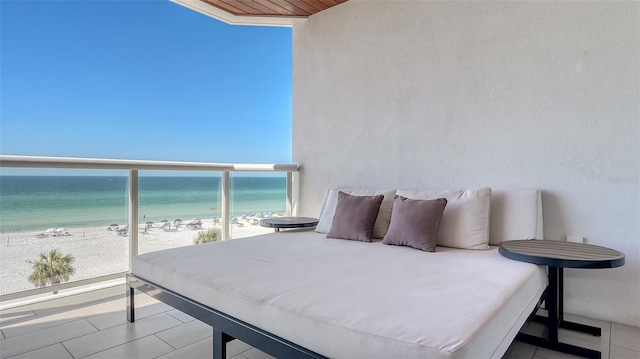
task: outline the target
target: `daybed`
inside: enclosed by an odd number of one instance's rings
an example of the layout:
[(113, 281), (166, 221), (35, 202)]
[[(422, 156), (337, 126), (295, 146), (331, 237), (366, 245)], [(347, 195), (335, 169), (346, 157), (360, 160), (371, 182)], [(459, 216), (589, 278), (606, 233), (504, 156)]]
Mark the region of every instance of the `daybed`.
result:
[(190, 246), (143, 254), (136, 257), (132, 273), (127, 276), (129, 307), (127, 312), (129, 321), (134, 321), (134, 289), (140, 290), (213, 326), (214, 330), (214, 358), (225, 358), (225, 342), (237, 338), (276, 357), (385, 358), (501, 358), (524, 323), (539, 303), (547, 284), (546, 272), (543, 267), (503, 258), (494, 246), (503, 240), (542, 238), (540, 191), (534, 190), (491, 191), (487, 188), (462, 191), (344, 191), (353, 195), (384, 194), (373, 232), (375, 238), (388, 230), (395, 195), (417, 199), (448, 198), (438, 233), (438, 246), (434, 253), (405, 246), (387, 245), (375, 240), (371, 243), (325, 237), (336, 212), (337, 190), (328, 191), (316, 231), (290, 231), (195, 246)]

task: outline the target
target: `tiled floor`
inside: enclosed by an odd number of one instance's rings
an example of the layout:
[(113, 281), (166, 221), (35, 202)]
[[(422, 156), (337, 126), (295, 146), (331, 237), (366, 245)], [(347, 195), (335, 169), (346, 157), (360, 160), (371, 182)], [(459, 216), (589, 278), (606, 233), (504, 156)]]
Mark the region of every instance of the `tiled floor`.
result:
[[(89, 358), (143, 358), (184, 359), (212, 357), (212, 328), (189, 316), (151, 298), (141, 294), (136, 297), (136, 323), (128, 323), (125, 318), (125, 309), (124, 285), (0, 311), (0, 358), (34, 358), (66, 359)], [(640, 328), (633, 327), (569, 315), (567, 319), (602, 328), (602, 336), (598, 337), (561, 330), (561, 340), (602, 351), (602, 359), (640, 359)], [(515, 343), (508, 354), (507, 359), (567, 359), (576, 357), (521, 343)], [(228, 358), (239, 359), (260, 359), (272, 357), (235, 339), (227, 346)], [(544, 333), (544, 327), (534, 323), (527, 330), (536, 334)]]

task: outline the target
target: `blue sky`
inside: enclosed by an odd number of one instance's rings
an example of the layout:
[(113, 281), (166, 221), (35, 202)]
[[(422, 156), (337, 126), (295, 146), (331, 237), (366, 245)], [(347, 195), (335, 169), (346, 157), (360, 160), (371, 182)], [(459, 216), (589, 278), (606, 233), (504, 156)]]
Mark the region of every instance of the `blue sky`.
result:
[(247, 163), (291, 163), (291, 28), (231, 26), (168, 1), (0, 1), (0, 153), (6, 155), (27, 155)]

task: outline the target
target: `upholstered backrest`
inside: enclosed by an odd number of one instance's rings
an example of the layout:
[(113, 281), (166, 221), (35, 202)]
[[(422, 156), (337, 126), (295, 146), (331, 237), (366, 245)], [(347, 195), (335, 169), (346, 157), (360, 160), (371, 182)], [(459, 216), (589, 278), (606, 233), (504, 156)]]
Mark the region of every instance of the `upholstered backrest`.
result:
[[(395, 194), (401, 195), (408, 198), (427, 199), (441, 197), (451, 197), (451, 204), (455, 203), (449, 192), (476, 194), (474, 202), (476, 210), (484, 197), (490, 196), (490, 206), (486, 206), (485, 212), (490, 211), (488, 238), (488, 245), (497, 245), (504, 240), (527, 239), (543, 239), (543, 223), (541, 191), (536, 189), (498, 190), (486, 188), (479, 188), (470, 190), (446, 191), (400, 190), (391, 189), (385, 190), (368, 190), (340, 189), (345, 192), (354, 195), (372, 195), (383, 194), (385, 198), (375, 225), (373, 238), (383, 238), (389, 227), (393, 203), (393, 198)], [(334, 189), (326, 190), (324, 202), (320, 212), (320, 219), (315, 231), (325, 233), (330, 231), (336, 206), (339, 189)], [(482, 214), (478, 210), (472, 211), (451, 211), (455, 206), (447, 204), (450, 208), (448, 215), (464, 215), (473, 214), (474, 218), (457, 218), (453, 221), (448, 221), (457, 225), (466, 224), (467, 231), (462, 233), (473, 231), (486, 233), (486, 221), (481, 226)], [(486, 235), (484, 241), (479, 241), (471, 237), (467, 238), (472, 244), (463, 241), (445, 241), (437, 244), (459, 248), (476, 249), (486, 249)], [(446, 222), (447, 208), (442, 219)], [(456, 228), (456, 233), (461, 232)], [(441, 234), (447, 234), (446, 230)]]
[(543, 223), (541, 191), (537, 189), (513, 190), (499, 190), (493, 189), (491, 197), (491, 207), (489, 240), (489, 244), (496, 245), (505, 240), (528, 239), (543, 239)]

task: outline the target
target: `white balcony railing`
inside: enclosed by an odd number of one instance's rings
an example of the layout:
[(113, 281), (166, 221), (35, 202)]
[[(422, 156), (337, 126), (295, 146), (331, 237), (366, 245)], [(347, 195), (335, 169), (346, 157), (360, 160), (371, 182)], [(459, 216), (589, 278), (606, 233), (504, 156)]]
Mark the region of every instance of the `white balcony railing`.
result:
[[(297, 173), (300, 167), (295, 164), (241, 164), (189, 162), (154, 161), (107, 159), (27, 156), (0, 155), (0, 168), (25, 168), (115, 170), (128, 170), (129, 174), (128, 198), (129, 248), (128, 268), (131, 269), (134, 257), (138, 254), (138, 236), (139, 232), (138, 223), (138, 171), (143, 170), (221, 172), (221, 236), (223, 240), (229, 239), (230, 217), (230, 172), (286, 172), (286, 216), (296, 215), (297, 209), (298, 187)], [(125, 273), (116, 273), (110, 275), (13, 293), (0, 296), (1, 302), (99, 282), (122, 277)]]

